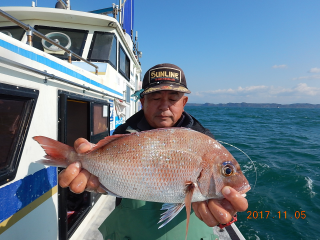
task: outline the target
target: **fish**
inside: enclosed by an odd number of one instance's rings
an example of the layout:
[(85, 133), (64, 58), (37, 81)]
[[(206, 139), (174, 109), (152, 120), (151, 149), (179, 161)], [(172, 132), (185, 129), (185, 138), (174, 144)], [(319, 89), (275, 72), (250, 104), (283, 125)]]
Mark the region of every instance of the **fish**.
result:
[(122, 134), (109, 136), (101, 140), (88, 152), (84, 154), (78, 154), (74, 148), (52, 139), (42, 136), (33, 137), (45, 151), (47, 155), (37, 162), (47, 165), (65, 167), (76, 161), (81, 162), (81, 167), (98, 177), (102, 187), (112, 196), (164, 203), (161, 210), (166, 210), (160, 218), (161, 228), (169, 222), (186, 206), (187, 215), (186, 238), (188, 230), (191, 208), (191, 203), (213, 199), (223, 199), (221, 191), (224, 186), (230, 186), (243, 195), (250, 190), (250, 185), (242, 172), (238, 163), (226, 148), (214, 139), (200, 132), (187, 128), (172, 128), (156, 129), (128, 134)]

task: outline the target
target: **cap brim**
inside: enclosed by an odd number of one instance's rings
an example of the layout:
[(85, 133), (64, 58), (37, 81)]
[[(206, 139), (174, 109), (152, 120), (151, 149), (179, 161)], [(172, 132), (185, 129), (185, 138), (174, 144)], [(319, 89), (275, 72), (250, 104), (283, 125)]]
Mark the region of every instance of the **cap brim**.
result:
[(192, 92), (185, 87), (180, 85), (169, 84), (171, 85), (165, 84), (160, 84), (155, 86), (147, 88), (146, 90), (142, 92), (142, 95), (145, 95), (153, 92), (167, 90), (172, 91), (176, 91), (186, 93), (190, 93)]

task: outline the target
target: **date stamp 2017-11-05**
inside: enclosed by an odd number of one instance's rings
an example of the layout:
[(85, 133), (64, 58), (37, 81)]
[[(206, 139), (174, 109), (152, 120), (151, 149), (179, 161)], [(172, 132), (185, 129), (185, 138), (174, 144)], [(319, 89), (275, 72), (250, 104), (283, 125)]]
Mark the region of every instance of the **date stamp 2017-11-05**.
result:
[(304, 219), (306, 218), (306, 214), (305, 211), (295, 211), (292, 215), (288, 213), (285, 211), (281, 212), (281, 211), (276, 212), (276, 214), (271, 213), (271, 211), (247, 211), (248, 214), (247, 219), (271, 219)]

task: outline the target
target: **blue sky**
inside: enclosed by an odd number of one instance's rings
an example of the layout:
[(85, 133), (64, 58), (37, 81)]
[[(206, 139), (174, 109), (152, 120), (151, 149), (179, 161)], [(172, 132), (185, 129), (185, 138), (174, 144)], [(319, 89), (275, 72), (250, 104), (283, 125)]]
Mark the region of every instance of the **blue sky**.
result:
[[(189, 96), (189, 102), (203, 103), (207, 102), (214, 103), (242, 102), (261, 103), (309, 103), (320, 104), (320, 33), (319, 29), (320, 17), (320, 0), (303, 0), (211, 0), (197, 1), (179, 0), (175, 1), (163, 0), (135, 0), (135, 28), (139, 33), (139, 47), (143, 54), (141, 60), (143, 71), (159, 63), (169, 62), (180, 66), (184, 71), (187, 79), (188, 87), (192, 92)], [(71, 5), (73, 10), (86, 11), (94, 10), (112, 6), (112, 2), (119, 4), (119, 0), (89, 1), (72, 0)], [(31, 0), (15, 0), (14, 3), (0, 3), (1, 6), (31, 6)], [(38, 0), (36, 4), (40, 7), (54, 7), (56, 0)]]

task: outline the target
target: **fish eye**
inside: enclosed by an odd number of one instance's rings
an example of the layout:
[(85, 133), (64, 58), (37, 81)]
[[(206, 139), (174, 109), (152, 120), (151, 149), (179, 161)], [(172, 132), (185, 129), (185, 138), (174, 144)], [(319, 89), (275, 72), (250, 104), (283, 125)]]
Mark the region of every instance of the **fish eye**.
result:
[(224, 176), (229, 176), (233, 174), (234, 172), (234, 168), (232, 164), (227, 162), (225, 162), (224, 164), (223, 162), (222, 173)]

